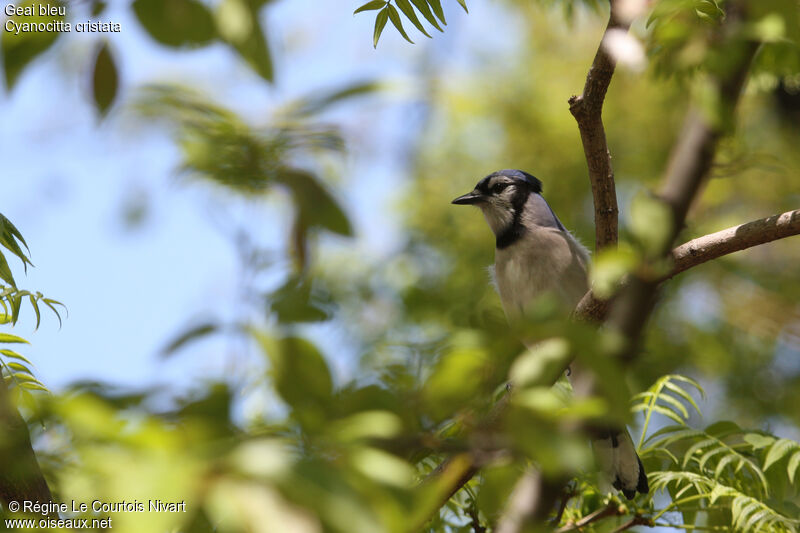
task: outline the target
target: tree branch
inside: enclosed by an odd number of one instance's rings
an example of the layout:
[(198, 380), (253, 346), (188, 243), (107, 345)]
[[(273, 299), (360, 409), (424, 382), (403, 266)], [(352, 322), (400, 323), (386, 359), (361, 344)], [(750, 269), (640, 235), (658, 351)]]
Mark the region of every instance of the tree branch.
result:
[[(735, 252), (800, 234), (800, 209), (798, 209), (741, 224), (691, 240), (673, 249), (669, 255), (673, 262), (673, 266), (669, 273), (657, 281), (663, 282), (685, 271), (704, 263)], [(591, 290), (586, 293), (577, 306), (573, 314), (576, 319), (599, 322), (605, 320), (612, 302), (597, 299)]]
[(606, 38), (611, 30), (627, 30), (630, 24), (621, 22), (616, 13), (615, 1), (611, 0), (609, 21), (587, 76), (583, 92), (580, 96), (573, 96), (569, 99), (570, 111), (575, 118), (579, 128), (594, 199), (596, 236), (595, 252), (607, 246), (615, 246), (618, 238), (618, 209), (613, 170), (602, 119), (602, 109), (606, 93), (614, 72), (616, 63), (605, 45)]
[(797, 209), (735, 226), (691, 240), (673, 249), (670, 254), (674, 262), (674, 266), (665, 280), (696, 266), (719, 257), (773, 241), (800, 234), (800, 209)]
[(583, 527), (589, 524), (611, 516), (619, 516), (625, 513), (624, 508), (620, 512), (620, 507), (613, 500), (608, 503), (606, 507), (595, 511), (574, 522), (565, 524), (563, 527), (556, 529), (554, 533), (566, 533)]

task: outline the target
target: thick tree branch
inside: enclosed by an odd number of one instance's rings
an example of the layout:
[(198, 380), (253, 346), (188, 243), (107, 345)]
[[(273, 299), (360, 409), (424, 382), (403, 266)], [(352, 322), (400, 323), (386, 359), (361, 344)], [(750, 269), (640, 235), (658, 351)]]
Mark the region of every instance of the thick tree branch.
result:
[(620, 21), (615, 9), (615, 2), (612, 0), (609, 21), (587, 76), (583, 92), (580, 96), (573, 96), (569, 99), (570, 111), (577, 121), (581, 137), (594, 199), (596, 236), (596, 251), (608, 246), (616, 246), (618, 235), (618, 210), (613, 170), (602, 119), (602, 109), (606, 93), (615, 69), (615, 62), (604, 43), (609, 32), (613, 30), (628, 30), (628, 24)]

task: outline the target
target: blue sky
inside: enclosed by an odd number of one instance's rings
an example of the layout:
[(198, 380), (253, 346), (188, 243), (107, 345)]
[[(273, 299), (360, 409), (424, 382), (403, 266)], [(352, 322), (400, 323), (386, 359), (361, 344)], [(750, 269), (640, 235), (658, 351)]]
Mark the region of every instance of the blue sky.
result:
[[(25, 71), (11, 94), (0, 95), (0, 151), (7, 194), (0, 201), (0, 210), (18, 226), (29, 244), (35, 267), (25, 275), (15, 267), (19, 285), (65, 302), (69, 312), (60, 330), (54, 317), (46, 316), (40, 329), (34, 333), (32, 312), (27, 312), (14, 332), (32, 341), (23, 351), (34, 363), (37, 376), (54, 391), (75, 380), (91, 379), (134, 386), (179, 382), (188, 385), (196, 379), (235, 371), (223, 340), (204, 342), (186, 355), (164, 362), (156, 355), (172, 337), (195, 319), (232, 316), (236, 305), (236, 262), (233, 248), (219, 228), (219, 215), (252, 223), (263, 242), (280, 246), (286, 211), (279, 198), (246, 209), (202, 186), (183, 184), (177, 177), (178, 153), (166, 131), (137, 122), (125, 106), (138, 85), (168, 81), (194, 86), (247, 116), (268, 116), (270, 109), (292, 97), (361, 80), (380, 79), (389, 87), (382, 95), (338, 108), (327, 117), (342, 124), (351, 149), (341, 162), (342, 182), (335, 184), (356, 225), (357, 238), (342, 245), (358, 247), (366, 259), (388, 253), (397, 243), (395, 215), (387, 208), (403, 183), (403, 149), (416, 133), (406, 120), (419, 98), (414, 76), (426, 55), (451, 74), (468, 65), (473, 48), (507, 47), (514, 30), (496, 5), (476, 2), (469, 17), (456, 4), (446, 5), (449, 27), (432, 41), (416, 34), (416, 46), (405, 43), (390, 26), (376, 51), (371, 47), (373, 13), (352, 16), (353, 5), (307, 1), (278, 2), (263, 13), (276, 60), (276, 84), (268, 86), (222, 45), (191, 52), (174, 52), (155, 43), (144, 33), (122, 3), (113, 4), (101, 18), (122, 22), (122, 32), (108, 37), (121, 71), (123, 91), (109, 117), (99, 124), (88, 97), (86, 71), (97, 35), (66, 34), (58, 45)], [(130, 231), (123, 222), (124, 207), (145, 198), (148, 211), (142, 227)], [(501, 22), (508, 31), (502, 36), (485, 36), (486, 20)], [(331, 361), (340, 373), (347, 373), (346, 361)]]

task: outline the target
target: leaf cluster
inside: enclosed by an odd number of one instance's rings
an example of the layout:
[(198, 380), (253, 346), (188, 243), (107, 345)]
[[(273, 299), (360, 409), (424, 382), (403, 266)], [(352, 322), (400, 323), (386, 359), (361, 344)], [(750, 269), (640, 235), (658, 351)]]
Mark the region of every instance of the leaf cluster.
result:
[[(377, 11), (373, 35), (373, 44), (375, 49), (387, 22), (390, 21), (404, 39), (413, 44), (403, 25), (401, 15), (426, 37), (431, 38), (430, 34), (420, 20), (419, 14), (436, 30), (443, 32), (442, 26), (447, 24), (441, 0), (394, 0), (394, 4), (389, 0), (372, 0), (355, 9), (354, 14), (366, 11)], [(466, 0), (457, 0), (464, 11), (468, 13)]]

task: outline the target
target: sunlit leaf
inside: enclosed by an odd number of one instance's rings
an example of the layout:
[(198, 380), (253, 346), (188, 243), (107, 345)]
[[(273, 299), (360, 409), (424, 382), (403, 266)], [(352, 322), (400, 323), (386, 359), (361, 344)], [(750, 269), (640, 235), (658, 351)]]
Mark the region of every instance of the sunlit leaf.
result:
[(20, 360), (29, 365), (33, 364), (27, 359), (27, 358), (16, 352), (12, 350), (6, 349), (0, 349), (0, 353), (6, 357), (12, 358)]
[(774, 443), (773, 443), (768, 452), (764, 461), (763, 469), (766, 470), (775, 463), (779, 461), (793, 451), (793, 450), (800, 449), (800, 445), (792, 440), (786, 439), (779, 439)]
[(787, 467), (787, 471), (790, 483), (794, 483), (794, 479), (797, 472), (798, 468), (800, 468), (800, 451), (796, 451), (792, 456), (788, 463)]
[(4, 333), (0, 333), (0, 343), (16, 343), (29, 344), (28, 341), (20, 337), (10, 334)]

